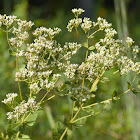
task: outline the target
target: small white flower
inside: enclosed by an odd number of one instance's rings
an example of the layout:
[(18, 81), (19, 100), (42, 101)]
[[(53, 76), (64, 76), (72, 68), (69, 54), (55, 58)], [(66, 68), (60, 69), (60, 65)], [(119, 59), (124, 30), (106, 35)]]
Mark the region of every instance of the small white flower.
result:
[(16, 93), (9, 93), (6, 95), (7, 99), (4, 99), (2, 102), (5, 104), (13, 104), (11, 103), (15, 100), (13, 99), (19, 95)]
[(127, 37), (126, 42), (128, 45), (129, 46), (130, 46), (135, 42), (131, 39), (133, 38)]

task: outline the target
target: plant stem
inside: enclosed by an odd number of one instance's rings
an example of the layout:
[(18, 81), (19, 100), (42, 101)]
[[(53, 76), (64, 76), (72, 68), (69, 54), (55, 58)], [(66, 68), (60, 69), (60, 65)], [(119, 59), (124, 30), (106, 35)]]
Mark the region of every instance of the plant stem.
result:
[[(85, 60), (86, 62), (88, 55), (88, 50), (89, 52), (88, 48), (89, 46), (88, 45), (89, 41), (88, 43), (88, 37), (87, 40), (87, 47), (85, 48), (87, 48)], [(85, 76), (84, 78), (83, 76), (82, 89), (84, 86)], [(84, 73), (85, 75), (85, 70)], [(89, 34), (89, 33), (88, 32), (88, 34)]]
[[(83, 105), (84, 104), (82, 104), (74, 116), (70, 121), (70, 123), (73, 123), (74, 119), (76, 118), (80, 111)], [(59, 140), (63, 140), (63, 138), (65, 135), (68, 129), (68, 127), (66, 127), (64, 131)]]
[(76, 32), (79, 39), (79, 34), (77, 28), (75, 27)]
[[(93, 115), (92, 114), (90, 114), (85, 116), (84, 116), (73, 121), (73, 123), (74, 123), (81, 120), (89, 117)], [(100, 113), (100, 110), (98, 113), (97, 111), (94, 115), (96, 115)]]
[(99, 31), (102, 30), (100, 28), (94, 32), (89, 36), (88, 35), (88, 39)]
[[(9, 41), (8, 32), (8, 28), (6, 29), (6, 33), (8, 44), (9, 46), (13, 53), (13, 51)], [(21, 91), (20, 82), (18, 80), (18, 86), (20, 95), (21, 101), (23, 100)], [(16, 56), (16, 69), (18, 72), (18, 58)]]
[[(20, 95), (21, 101), (23, 100), (21, 91), (20, 82), (18, 80), (18, 86)], [(18, 73), (18, 58), (16, 56), (16, 69)]]
[(82, 104), (74, 116), (70, 121), (70, 123), (73, 123), (74, 119), (76, 118), (80, 111), (83, 105), (84, 104)]
[(63, 140), (63, 138), (65, 135), (68, 129), (68, 127), (66, 127), (64, 131), (59, 140)]
[(9, 41), (8, 32), (8, 27), (6, 30), (6, 34), (8, 45), (12, 51), (13, 51)]
[(46, 92), (46, 93), (43, 97), (38, 104), (40, 105), (49, 92)]
[[(84, 108), (88, 108), (99, 104), (102, 103), (104, 103), (112, 100), (112, 98), (108, 99), (97, 103), (92, 104), (82, 107), (84, 110)], [(126, 93), (132, 90), (133, 89), (128, 89), (128, 90), (119, 95), (120, 96), (121, 96)]]
[(54, 95), (52, 96), (47, 99), (43, 101), (38, 103), (38, 105), (39, 105), (49, 100), (50, 100), (56, 96), (57, 95)]

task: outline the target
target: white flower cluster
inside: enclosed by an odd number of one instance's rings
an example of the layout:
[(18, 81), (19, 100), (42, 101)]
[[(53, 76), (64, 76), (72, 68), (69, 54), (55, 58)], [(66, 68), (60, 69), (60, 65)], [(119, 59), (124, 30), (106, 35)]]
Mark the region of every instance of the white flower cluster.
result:
[(17, 93), (9, 93), (6, 95), (7, 99), (3, 99), (5, 100), (1, 101), (5, 104), (9, 105), (13, 103), (15, 97), (19, 96), (18, 95)]
[(50, 28), (40, 27), (41, 28), (37, 28), (33, 33), (34, 36), (39, 37), (41, 36), (46, 37), (48, 36), (52, 39), (58, 34), (61, 32), (61, 29), (57, 27), (53, 28), (55, 29)]
[(134, 42), (132, 39), (133, 38), (127, 37), (126, 42), (128, 44), (129, 48)]
[(42, 78), (40, 85), (41, 88), (47, 89), (47, 91), (49, 91), (53, 89), (58, 79), (61, 75), (59, 74), (53, 74), (52, 79), (50, 82), (47, 77), (44, 81)]
[(136, 59), (137, 55), (140, 51), (140, 48), (139, 47), (135, 45), (136, 46), (132, 46), (132, 50), (133, 58)]
[(67, 27), (68, 31), (71, 32), (73, 31), (71, 30), (75, 27), (76, 29), (82, 22), (82, 18), (73, 18), (75, 19), (71, 19), (68, 24)]
[[(81, 44), (75, 43), (68, 43), (68, 46), (71, 51), (71, 55), (72, 55), (76, 54), (79, 49), (81, 48)], [(66, 46), (65, 45), (65, 47), (66, 47)]]
[[(57, 68), (56, 67), (57, 65), (59, 69), (66, 69), (70, 63), (69, 60), (78, 50), (81, 46), (81, 44), (75, 43), (66, 43), (63, 48), (62, 48), (60, 44), (59, 44), (54, 40), (48, 40), (47, 37), (53, 38), (54, 36), (60, 32), (59, 28), (50, 29), (52, 28), (50, 28), (48, 29), (44, 27), (39, 27), (41, 28), (37, 28), (33, 33), (36, 37), (34, 40), (34, 42), (30, 44), (27, 44), (27, 50), (23, 52), (24, 51), (20, 51), (17, 55), (19, 55), (17, 56), (24, 55), (27, 61), (26, 63), (27, 63), (24, 69), (19, 70), (21, 71), (16, 72), (15, 79), (17, 81), (26, 81), (31, 84), (29, 84), (30, 92), (33, 94), (37, 94), (41, 89), (45, 89), (48, 91), (52, 90), (54, 87), (58, 79), (61, 75), (59, 74), (53, 74), (53, 70)], [(63, 61), (64, 60), (67, 62), (64, 64), (59, 61)], [(53, 58), (53, 61), (50, 61), (51, 58)], [(52, 32), (53, 30), (54, 34), (50, 32)], [(67, 73), (68, 75), (68, 70)]]
[(117, 60), (117, 62), (120, 67), (120, 71), (121, 75), (127, 75), (130, 71), (134, 71), (137, 75), (138, 74), (140, 73), (140, 62), (137, 62), (135, 63), (130, 59), (126, 56), (121, 56), (121, 58)]
[(74, 78), (75, 73), (76, 69), (78, 66), (77, 64), (71, 64), (66, 68), (66, 72), (65, 70), (64, 75), (66, 76), (70, 79)]
[(7, 114), (7, 119), (11, 120), (12, 119), (16, 119), (17, 120), (22, 116), (28, 114), (29, 112), (33, 112), (38, 110), (39, 108), (39, 107), (36, 102), (33, 98), (29, 98), (27, 102), (24, 100), (17, 106), (16, 105), (13, 109), (13, 111), (9, 112), (7, 112), (6, 116)]
[(25, 80), (26, 75), (27, 73), (27, 69), (23, 69), (18, 72), (16, 72), (15, 77), (15, 81)]
[(82, 22), (81, 27), (83, 29), (86, 34), (88, 30), (89, 31), (92, 26), (92, 21), (90, 21), (90, 18), (86, 18), (86, 16), (83, 20), (83, 24)]
[(69, 79), (73, 79), (75, 74), (76, 68), (78, 65), (76, 64), (71, 64), (70, 61), (71, 57), (75, 54), (76, 54), (79, 49), (80, 49), (82, 45), (77, 43), (73, 43), (69, 42), (70, 43), (65, 43), (64, 47), (63, 48), (63, 52), (62, 56), (60, 60), (65, 60), (65, 63), (60, 62), (62, 61), (57, 61), (56, 64), (58, 67), (58, 69), (66, 71), (64, 73), (64, 75), (68, 76)]
[(15, 47), (20, 48), (23, 44), (25, 40), (28, 40), (26, 39), (30, 36), (29, 35), (27, 31), (34, 25), (34, 23), (30, 21), (28, 23), (25, 19), (24, 21), (19, 19), (14, 20), (16, 21), (17, 27), (15, 26), (13, 27), (13, 31), (12, 32), (16, 37), (9, 39), (11, 45)]
[[(59, 63), (59, 67), (60, 69), (65, 68), (64, 71), (65, 69), (64, 75), (69, 79), (70, 83), (69, 89), (71, 85), (73, 87), (71, 91), (70, 90), (70, 94), (82, 101), (83, 100), (84, 100), (83, 94), (80, 94), (82, 90), (82, 88), (78, 87), (81, 85), (73, 84), (72, 85), (72, 80), (74, 80), (78, 83), (82, 83), (83, 79), (83, 78), (88, 81), (92, 83), (94, 83), (96, 79), (100, 77), (104, 72), (109, 70), (117, 66), (120, 71), (121, 76), (122, 75), (126, 75), (131, 71), (133, 71), (138, 74), (140, 73), (140, 62), (134, 62), (133, 59), (135, 60), (136, 57), (139, 52), (139, 47), (137, 46), (131, 46), (134, 42), (129, 36), (126, 40), (127, 46), (123, 44), (122, 40), (114, 39), (114, 37), (117, 33), (115, 29), (111, 28), (112, 24), (108, 23), (105, 19), (99, 17), (96, 22), (92, 22), (89, 17), (88, 19), (86, 16), (83, 20), (77, 16), (75, 15), (76, 18), (70, 20), (67, 26), (68, 31), (71, 32), (74, 27), (78, 28), (79, 25), (83, 29), (85, 33), (89, 32), (89, 33), (93, 31), (93, 33), (92, 34), (86, 37), (89, 39), (93, 38), (95, 34), (99, 31), (104, 31), (104, 38), (101, 38), (98, 42), (93, 45), (91, 45), (95, 48), (90, 53), (87, 57), (87, 59), (79, 65), (75, 64), (71, 64), (67, 61), (68, 67), (65, 67), (64, 63)], [(71, 10), (74, 14), (78, 10), (76, 9)], [(70, 54), (68, 55), (68, 54), (63, 57), (68, 56), (65, 58), (69, 59)], [(132, 58), (130, 58), (130, 55), (132, 50)], [(96, 25), (98, 28), (97, 30), (92, 30), (97, 28), (95, 28)], [(66, 49), (68, 45), (65, 45), (64, 48)], [(92, 49), (89, 45), (89, 50), (92, 50)], [(87, 91), (87, 95), (89, 94)], [(75, 95), (79, 95), (79, 97), (77, 96)]]
[(112, 28), (109, 28), (105, 29), (106, 34), (106, 38), (109, 38), (114, 37), (115, 34), (117, 34), (116, 30)]
[(80, 8), (76, 9), (78, 8), (74, 8), (73, 10), (72, 8), (72, 13), (74, 13), (76, 17), (77, 17), (84, 12), (86, 11)]
[[(96, 22), (92, 22), (89, 17), (82, 18), (77, 17), (85, 11), (81, 8), (77, 9), (76, 8), (71, 10), (75, 14), (75, 18), (70, 20), (67, 26), (68, 31), (71, 32), (75, 27), (76, 29), (80, 26), (85, 33), (87, 33), (86, 38), (89, 42), (86, 47), (90, 53), (86, 58), (85, 61), (80, 64), (72, 64), (70, 60), (75, 53), (80, 49), (82, 45), (75, 42), (76, 43), (67, 42), (62, 46), (55, 40), (53, 40), (55, 36), (61, 32), (61, 29), (57, 27), (52, 29), (43, 27), (38, 28), (32, 33), (35, 37), (32, 43), (26, 45), (27, 47), (24, 51), (21, 48), (29, 36), (28, 31), (34, 24), (30, 21), (29, 22), (18, 19), (14, 16), (5, 16), (0, 15), (0, 26), (5, 25), (9, 28), (13, 23), (13, 27), (7, 32), (11, 32), (16, 36), (9, 39), (11, 46), (16, 47), (16, 57), (20, 57), (24, 56), (26, 63), (24, 68), (16, 72), (15, 77), (15, 81), (24, 81), (28, 83), (30, 91), (30, 95), (39, 93), (40, 90), (43, 89), (47, 90), (48, 92), (54, 88), (58, 79), (61, 75), (57, 73), (63, 72), (70, 82), (70, 86), (72, 87), (69, 91), (69, 93), (80, 101), (84, 101), (90, 98), (90, 91), (88, 87), (81, 86), (83, 79), (88, 83), (93, 83), (102, 73), (111, 69), (111, 68), (118, 67), (121, 75), (125, 75), (132, 70), (138, 74), (140, 73), (140, 62), (135, 62), (136, 57), (139, 52), (138, 46), (131, 46), (134, 42), (129, 36), (126, 40), (127, 45), (123, 44), (121, 40), (114, 39), (114, 37), (117, 33), (115, 29), (111, 28), (112, 24), (108, 23), (105, 19), (99, 17)], [(100, 39), (97, 43), (93, 44), (94, 49), (88, 46), (91, 42), (90, 41), (98, 31), (104, 31), (104, 37)], [(18, 106), (27, 106), (29, 108), (29, 103), (25, 101)], [(9, 101), (6, 100), (2, 102), (8, 103), (12, 102), (10, 97)], [(129, 53), (130, 55), (132, 50), (132, 58), (130, 58)], [(93, 27), (97, 26), (97, 28)]]
[(16, 57), (22, 57), (24, 54), (24, 50), (17, 50), (16, 55)]
[(2, 15), (0, 13), (0, 27), (3, 25), (7, 26), (9, 28), (14, 22), (17, 18), (16, 16), (7, 16), (6, 14)]
[[(111, 27), (112, 24), (108, 23), (105, 19), (99, 17), (97, 20), (97, 22), (93, 22), (89, 19), (91, 18), (85, 17), (84, 18), (82, 23), (82, 19), (77, 16), (78, 14), (77, 13), (78, 9), (72, 9), (72, 12), (76, 14), (75, 15), (76, 18), (70, 20), (67, 26), (68, 31), (71, 32), (74, 27), (77, 28), (78, 28), (79, 25), (81, 25), (81, 27), (84, 31), (86, 33), (91, 29), (98, 25), (99, 26), (99, 30), (102, 30), (106, 29), (106, 32), (109, 32), (107, 29)], [(117, 33), (116, 32), (113, 28), (112, 31), (110, 34), (112, 33), (112, 35)]]
[(108, 28), (112, 26), (112, 24), (107, 22), (106, 19), (104, 19), (100, 17), (99, 16), (96, 23), (94, 22), (93, 21), (93, 26), (97, 26), (98, 24), (99, 28), (99, 29), (104, 30), (102, 29)]

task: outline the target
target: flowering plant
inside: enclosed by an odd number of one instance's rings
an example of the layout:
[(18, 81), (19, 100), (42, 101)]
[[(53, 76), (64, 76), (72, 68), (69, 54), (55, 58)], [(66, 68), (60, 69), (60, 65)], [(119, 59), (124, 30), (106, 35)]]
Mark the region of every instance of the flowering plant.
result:
[[(9, 52), (11, 55), (16, 57), (16, 68), (15, 81), (17, 81), (19, 90), (17, 93), (10, 93), (6, 95), (7, 98), (2, 101), (5, 104), (10, 107), (10, 111), (6, 113), (10, 129), (8, 129), (6, 136), (1, 132), (1, 139), (30, 139), (24, 132), (23, 125), (32, 126), (37, 118), (39, 112), (42, 108), (42, 104), (46, 101), (50, 100), (56, 96), (56, 93), (47, 99), (47, 95), (52, 91), (56, 91), (59, 96), (69, 95), (73, 103), (73, 107), (70, 118), (66, 124), (65, 122), (66, 127), (63, 133), (58, 135), (60, 140), (62, 140), (70, 127), (74, 126), (75, 123), (81, 120), (97, 114), (106, 109), (107, 105), (112, 101), (118, 100), (120, 96), (130, 91), (136, 94), (140, 88), (139, 82), (137, 87), (133, 87), (133, 83), (138, 75), (140, 74), (140, 62), (136, 61), (139, 51), (139, 47), (134, 45), (134, 41), (128, 36), (125, 43), (118, 39), (114, 39), (114, 35), (118, 33), (112, 28), (112, 24), (108, 23), (105, 19), (99, 17), (96, 22), (92, 22), (90, 18), (84, 17), (83, 19), (78, 17), (85, 11), (81, 8), (77, 9), (72, 9), (72, 13), (76, 16), (69, 21), (67, 27), (68, 31), (71, 32), (75, 29), (78, 37), (79, 37), (78, 29), (81, 28), (85, 34), (85, 36), (81, 43), (73, 42), (67, 42), (63, 45), (59, 43), (55, 40), (55, 36), (61, 32), (61, 29), (57, 27), (52, 29), (43, 27), (36, 28), (32, 33), (34, 37), (33, 42), (28, 41), (30, 30), (34, 23), (30, 21), (29, 22), (19, 19), (15, 16), (0, 15), (0, 28), (6, 33), (8, 44), (10, 48)], [(127, 75), (131, 71), (135, 72), (136, 75), (131, 83), (128, 82), (128, 90), (120, 94), (114, 91), (111, 98), (100, 102), (88, 104), (87, 100), (91, 100), (95, 97), (95, 93), (99, 82), (103, 82), (106, 83), (112, 75), (118, 73), (122, 76)], [(71, 63), (71, 59), (81, 47), (85, 47), (87, 49), (85, 59), (81, 64), (75, 64)], [(21, 82), (26, 82), (29, 89), (29, 94), (25, 96), (25, 93), (23, 93), (20, 85)], [(96, 43), (92, 43), (97, 32), (103, 33), (104, 37), (99, 39)], [(47, 93), (38, 101), (37, 97), (42, 89)], [(102, 105), (101, 110), (97, 112), (92, 108), (97, 105)], [(65, 76), (65, 80), (62, 84), (57, 84), (59, 80), (62, 76)], [(82, 111), (86, 112), (86, 116), (78, 117), (78, 113)], [(111, 70), (115, 70), (110, 76), (104, 76), (105, 73)], [(9, 38), (9, 34), (12, 36)]]

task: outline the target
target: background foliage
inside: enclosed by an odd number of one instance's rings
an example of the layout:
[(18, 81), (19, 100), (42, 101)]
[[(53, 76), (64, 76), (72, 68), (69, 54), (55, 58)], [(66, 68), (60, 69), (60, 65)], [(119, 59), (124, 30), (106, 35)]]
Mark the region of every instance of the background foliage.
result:
[[(86, 10), (85, 14), (82, 16), (87, 16), (94, 20), (99, 16), (106, 18), (110, 22), (112, 22), (114, 27), (118, 30), (120, 39), (125, 39), (126, 34), (134, 39), (138, 46), (140, 43), (140, 19), (139, 15), (140, 1), (138, 0), (97, 0), (99, 1), (93, 0), (67, 0), (63, 1), (51, 0), (0, 0), (0, 13), (2, 14), (6, 13), (8, 15), (15, 15), (22, 19), (31, 20), (35, 22), (35, 26), (55, 27), (56, 26), (61, 28), (62, 30), (61, 34), (58, 36), (58, 40), (62, 43), (68, 40), (73, 41), (78, 40), (67, 32), (66, 27), (67, 23), (72, 16), (70, 10), (75, 7), (79, 8), (80, 7)], [(140, 140), (140, 100), (140, 95), (132, 95), (129, 93), (123, 96), (116, 104), (111, 104), (108, 110), (88, 119), (85, 125), (74, 129), (74, 131), (68, 131), (68, 140), (90, 140), (95, 139), (100, 140), (104, 139), (111, 140), (115, 139), (128, 140)], [(58, 96), (51, 101), (44, 104), (44, 111), (40, 113), (39, 117), (37, 119), (37, 123), (29, 130), (28, 128), (26, 133), (34, 140), (42, 139), (43, 140), (48, 139), (52, 140), (52, 135), (57, 132), (57, 127), (61, 127), (63, 121), (65, 120), (64, 115), (68, 116), (72, 105), (71, 100), (67, 97), (58, 97)], [(6, 39), (6, 35), (2, 32), (0, 32), (0, 101), (3, 100), (6, 94), (12, 92), (17, 92), (17, 84), (14, 80), (15, 68), (15, 58), (9, 55), (8, 49), (9, 51), (8, 45)], [(97, 102), (99, 97), (106, 99), (111, 97), (112, 93), (116, 88), (118, 92), (124, 91), (126, 86), (123, 81), (128, 81), (131, 79), (131, 75), (122, 79), (123, 78), (112, 77), (112, 81), (101, 87), (99, 84), (96, 94), (95, 102)], [(7, 121), (5, 113), (8, 109), (0, 102), (0, 132), (6, 131), (6, 125)], [(81, 49), (76, 58), (71, 60), (72, 61), (80, 62), (84, 59), (85, 55), (85, 50)], [(26, 89), (24, 84), (22, 84), (24, 91), (25, 94), (27, 89)], [(119, 9), (117, 12), (117, 7)], [(140, 55), (139, 58), (140, 61)]]

